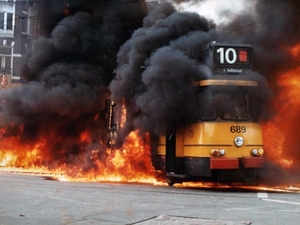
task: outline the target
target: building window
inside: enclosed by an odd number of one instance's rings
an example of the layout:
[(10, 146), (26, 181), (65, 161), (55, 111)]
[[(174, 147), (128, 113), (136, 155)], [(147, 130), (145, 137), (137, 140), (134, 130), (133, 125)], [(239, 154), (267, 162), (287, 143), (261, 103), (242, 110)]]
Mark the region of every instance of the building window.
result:
[(8, 13), (0, 12), (0, 29), (9, 30), (13, 30), (13, 15), (12, 13)]
[(1, 68), (5, 68), (5, 59), (6, 57), (5, 56), (1, 56)]
[(4, 29), (4, 21), (5, 23), (4, 18), (4, 13), (2, 12), (0, 12), (0, 29)]
[(6, 29), (9, 30), (13, 30), (13, 24), (12, 26), (13, 22), (13, 14), (11, 13), (7, 13), (7, 24), (6, 22), (7, 26)]

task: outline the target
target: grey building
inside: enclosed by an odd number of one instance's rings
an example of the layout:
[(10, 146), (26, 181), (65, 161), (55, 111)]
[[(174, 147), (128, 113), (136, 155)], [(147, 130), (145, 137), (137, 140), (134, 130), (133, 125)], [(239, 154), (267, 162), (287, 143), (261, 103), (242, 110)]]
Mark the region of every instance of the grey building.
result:
[[(21, 72), (22, 64), (22, 57), (25, 53), (26, 49), (31, 47), (32, 39), (38, 36), (38, 28), (37, 11), (34, 2), (30, 1), (22, 0), (0, 0), (0, 77), (0, 88), (7, 88), (18, 85), (22, 82), (22, 76)], [(6, 79), (6, 82), (2, 81)]]

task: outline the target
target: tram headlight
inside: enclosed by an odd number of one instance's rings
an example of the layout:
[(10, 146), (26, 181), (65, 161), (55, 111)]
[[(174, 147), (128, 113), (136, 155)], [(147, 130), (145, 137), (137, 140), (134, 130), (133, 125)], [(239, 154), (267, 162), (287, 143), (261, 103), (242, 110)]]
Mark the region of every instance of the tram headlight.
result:
[(251, 152), (252, 155), (255, 156), (263, 156), (264, 154), (264, 150), (262, 149), (256, 150), (258, 149), (252, 149)]
[(210, 155), (214, 156), (218, 156), (219, 154), (219, 150), (217, 149), (211, 149), (210, 151)]
[(209, 153), (211, 154), (209, 155), (216, 156), (221, 156), (225, 155), (226, 151), (223, 149), (218, 150), (220, 149), (211, 149)]
[(224, 149), (220, 149), (219, 152), (220, 157), (221, 156), (225, 155), (225, 150)]
[(237, 136), (234, 140), (235, 145), (239, 147), (243, 145), (244, 144), (244, 140), (243, 137), (239, 136)]
[(258, 152), (260, 156), (263, 156), (264, 154), (264, 150), (263, 149), (259, 149)]
[(255, 156), (259, 156), (259, 153), (257, 149), (252, 149), (251, 152), (252, 155)]

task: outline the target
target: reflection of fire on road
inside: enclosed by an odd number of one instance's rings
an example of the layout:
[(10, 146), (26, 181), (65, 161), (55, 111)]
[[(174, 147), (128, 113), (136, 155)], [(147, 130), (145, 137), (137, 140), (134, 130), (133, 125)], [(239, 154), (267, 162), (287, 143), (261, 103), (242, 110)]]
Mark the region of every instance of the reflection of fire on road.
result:
[(208, 189), (222, 191), (220, 190), (227, 191), (225, 190), (232, 191), (249, 191), (254, 192), (252, 191), (265, 192), (285, 192), (296, 193), (300, 193), (300, 185), (252, 185), (248, 185), (236, 183), (225, 184), (219, 183), (211, 183), (187, 182), (189, 183), (176, 184), (177, 187), (183, 188)]

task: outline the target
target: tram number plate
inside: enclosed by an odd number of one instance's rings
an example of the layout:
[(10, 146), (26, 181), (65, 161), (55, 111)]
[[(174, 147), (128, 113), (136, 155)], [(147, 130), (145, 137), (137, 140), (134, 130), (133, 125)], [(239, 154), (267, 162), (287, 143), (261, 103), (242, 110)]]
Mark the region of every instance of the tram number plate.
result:
[(230, 132), (233, 133), (246, 133), (246, 127), (244, 126), (231, 126), (230, 128)]

